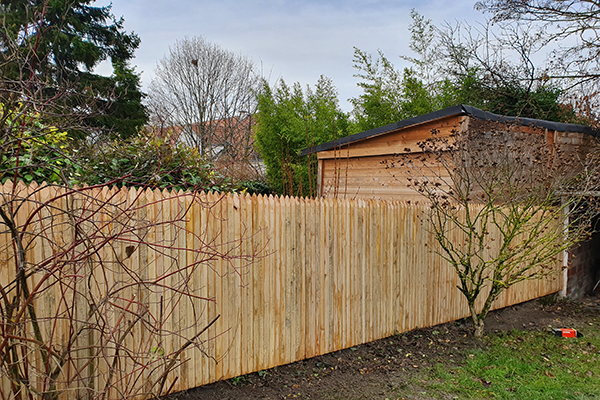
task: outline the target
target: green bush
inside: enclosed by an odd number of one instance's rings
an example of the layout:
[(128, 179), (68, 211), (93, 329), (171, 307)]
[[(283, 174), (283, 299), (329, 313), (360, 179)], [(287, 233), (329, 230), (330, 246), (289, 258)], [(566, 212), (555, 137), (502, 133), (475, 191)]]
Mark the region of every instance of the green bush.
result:
[(74, 167), (74, 162), (72, 158), (72, 141), (68, 136), (67, 132), (61, 131), (57, 128), (43, 124), (37, 114), (27, 114), (18, 109), (12, 110), (4, 110), (4, 105), (0, 104), (0, 110), (6, 119), (2, 125), (0, 132), (0, 180), (3, 185), (8, 180), (17, 181), (21, 180), (28, 184), (32, 182), (63, 183), (68, 181)]
[[(197, 149), (180, 144), (174, 145), (150, 132), (141, 133), (125, 140), (102, 141), (95, 143), (90, 143), (73, 140), (66, 132), (44, 123), (39, 115), (25, 112), (19, 109), (4, 110), (0, 103), (0, 109), (6, 117), (0, 133), (0, 181), (4, 184), (7, 180), (43, 183), (87, 186), (88, 185), (111, 184), (118, 186), (163, 188), (173, 190), (236, 191), (245, 189), (243, 184), (233, 185), (235, 180), (222, 174), (221, 170), (200, 155)], [(250, 189), (250, 191), (264, 193), (267, 189)]]
[(245, 192), (250, 194), (263, 195), (270, 195), (275, 193), (271, 186), (267, 182), (257, 181), (246, 181), (240, 183), (240, 188)]
[(209, 161), (200, 156), (198, 150), (182, 145), (173, 145), (160, 138), (154, 137), (150, 134), (141, 134), (126, 140), (113, 141), (80, 149), (80, 166), (76, 172), (74, 183), (91, 185), (113, 183), (118, 186), (156, 187), (178, 190), (231, 191), (235, 190), (230, 180), (222, 176)]

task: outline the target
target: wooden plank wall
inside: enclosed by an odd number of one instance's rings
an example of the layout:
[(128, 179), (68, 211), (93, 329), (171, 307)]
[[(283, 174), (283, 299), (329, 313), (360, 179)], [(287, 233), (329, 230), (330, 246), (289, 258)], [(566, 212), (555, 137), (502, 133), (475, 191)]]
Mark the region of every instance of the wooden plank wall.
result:
[[(411, 159), (420, 159), (424, 157), (420, 143), (432, 137), (432, 131), (436, 131), (436, 137), (449, 137), (465, 126), (465, 117), (458, 115), (403, 128), (330, 150), (317, 153), (319, 161), (319, 193), (324, 197), (355, 199), (370, 199), (396, 201), (418, 201), (423, 199), (420, 195), (406, 185), (409, 183), (406, 178), (414, 172), (433, 178), (446, 176), (447, 172), (440, 166), (435, 167), (435, 160), (429, 159), (428, 166), (411, 172), (408, 167), (399, 168), (398, 165)], [(416, 165), (422, 165), (419, 160)]]
[[(426, 178), (433, 181), (439, 178), (448, 178), (448, 171), (436, 164), (435, 159), (429, 158), (425, 167), (421, 162), (414, 162), (419, 168), (411, 168), (408, 164), (400, 167), (403, 162), (428, 157), (423, 153), (419, 144), (432, 136), (432, 129), (436, 130), (436, 137), (448, 137), (460, 129), (480, 129), (479, 125), (488, 126), (493, 123), (463, 116), (453, 116), (447, 118), (404, 128), (359, 141), (331, 150), (318, 152), (319, 166), (319, 194), (324, 197), (355, 199), (371, 199), (395, 201), (422, 201), (422, 197), (408, 186), (409, 182), (407, 178)], [(521, 125), (508, 125), (507, 129), (528, 134), (543, 135), (547, 144), (555, 151), (559, 148), (561, 156), (556, 158), (555, 162), (568, 162), (571, 169), (575, 167), (573, 159), (581, 161), (579, 168), (584, 168), (585, 164), (594, 162), (591, 157), (593, 148), (598, 146), (598, 138), (578, 132), (561, 132)]]
[[(94, 194), (98, 198), (134, 205), (135, 218), (152, 226), (144, 234), (147, 241), (165, 245), (165, 249), (143, 246), (125, 258), (127, 241), (115, 242), (100, 255), (105, 260), (120, 259), (129, 268), (138, 269), (140, 278), (149, 280), (172, 271), (170, 285), (183, 278), (173, 268), (200, 262), (199, 254), (185, 249), (217, 249), (235, 256), (260, 252), (263, 256), (250, 261), (240, 258), (229, 260), (214, 258), (200, 263), (191, 276), (186, 277), (198, 296), (212, 300), (185, 302), (167, 290), (144, 291), (142, 287), (121, 292), (124, 304), (129, 296), (138, 296), (155, 316), (160, 316), (162, 304), (182, 303), (171, 314), (162, 316), (164, 332), (182, 333), (163, 336), (160, 347), (172, 352), (204, 324), (221, 314), (216, 324), (201, 336), (204, 346), (183, 352), (181, 359), (186, 360), (167, 384), (177, 391), (327, 353), (420, 327), (431, 326), (468, 316), (466, 304), (458, 290), (456, 274), (435, 252), (437, 246), (424, 218), (427, 207), (412, 204), (361, 200), (280, 198), (243, 195), (197, 195), (145, 190), (105, 189)], [(561, 288), (561, 273), (542, 281), (523, 282), (507, 291), (495, 304), (500, 308), (556, 292)], [(6, 233), (0, 233), (0, 278), (5, 286), (14, 276), (10, 239)], [(153, 353), (158, 345), (152, 342), (152, 334), (140, 328), (133, 332), (130, 344), (137, 352)], [(45, 293), (34, 300), (40, 313), (50, 317), (56, 312), (55, 293)], [(106, 284), (96, 286), (98, 293), (127, 278), (115, 267), (105, 269)], [(47, 245), (40, 239), (29, 251), (29, 262), (35, 264), (49, 256)], [(45, 188), (36, 192), (35, 197), (39, 203), (50, 196), (54, 189)], [(20, 185), (18, 192), (24, 197), (33, 189)], [(162, 225), (152, 223), (178, 219), (184, 223)], [(108, 364), (97, 367), (102, 374), (108, 374)], [(64, 229), (55, 239), (68, 241)], [(23, 213), (31, 212), (35, 203), (29, 202)], [(1, 192), (12, 192), (9, 183)], [(557, 259), (557, 270), (563, 264)], [(120, 368), (135, 368), (125, 364)]]
[[(394, 201), (399, 199), (412, 202), (419, 201), (423, 202), (424, 197), (411, 188), (408, 178), (418, 178), (441, 182), (441, 178), (449, 178), (449, 174), (446, 169), (430, 157), (426, 167), (418, 168), (423, 164), (421, 160), (426, 157), (422, 152), (413, 154), (404, 154), (349, 158), (327, 159), (320, 160), (322, 177), (322, 196), (327, 197), (347, 199), (370, 199)], [(409, 162), (414, 162), (415, 167), (410, 171)], [(401, 163), (406, 163), (407, 167), (401, 167)]]

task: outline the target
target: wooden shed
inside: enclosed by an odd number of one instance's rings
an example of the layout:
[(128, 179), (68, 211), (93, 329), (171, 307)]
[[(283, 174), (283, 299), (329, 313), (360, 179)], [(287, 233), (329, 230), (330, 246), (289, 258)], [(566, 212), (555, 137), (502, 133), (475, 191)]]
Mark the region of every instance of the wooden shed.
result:
[(540, 139), (549, 144), (558, 144), (562, 147), (585, 148), (599, 132), (585, 125), (566, 124), (526, 118), (506, 117), (483, 111), (471, 106), (460, 105), (448, 108), (329, 142), (303, 150), (302, 155), (316, 153), (318, 160), (318, 192), (320, 196), (330, 197), (393, 200), (422, 200), (421, 196), (407, 186), (407, 181), (394, 174), (385, 165), (392, 158), (404, 154), (418, 155), (421, 150), (420, 143), (431, 137), (433, 130), (439, 137), (450, 136), (454, 133), (469, 129), (474, 124), (474, 120), (491, 121), (516, 127), (523, 132), (534, 132), (540, 134)]

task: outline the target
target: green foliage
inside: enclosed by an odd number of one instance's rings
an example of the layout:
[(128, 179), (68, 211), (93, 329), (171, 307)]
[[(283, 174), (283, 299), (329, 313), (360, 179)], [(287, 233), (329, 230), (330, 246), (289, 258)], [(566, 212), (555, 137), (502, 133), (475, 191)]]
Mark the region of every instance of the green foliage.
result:
[[(496, 114), (541, 119), (560, 122), (582, 123), (571, 107), (561, 103), (562, 91), (542, 80), (531, 81), (530, 77), (517, 74), (525, 68), (505, 62), (506, 70), (486, 64), (475, 66), (480, 60), (466, 50), (468, 45), (451, 43), (447, 36), (445, 42), (441, 41), (440, 32), (426, 19), (413, 10), (411, 14), (414, 22), (410, 25), (411, 37), (410, 47), (418, 57), (400, 56), (411, 64), (411, 68), (406, 68), (400, 73), (380, 50), (376, 59), (362, 50), (355, 48), (354, 59), (355, 77), (362, 79), (358, 84), (364, 91), (359, 97), (350, 100), (354, 107), (353, 114), (359, 131), (368, 130), (459, 104), (471, 105)], [(442, 49), (443, 45), (454, 46), (450, 49)]]
[(514, 83), (509, 83), (505, 85), (496, 87), (487, 87), (484, 82), (479, 80), (479, 88), (475, 89), (475, 93), (481, 93), (480, 98), (484, 99), (481, 105), (482, 109), (502, 115), (517, 116), (527, 118), (533, 118), (558, 122), (575, 123), (583, 123), (584, 121), (577, 117), (572, 107), (562, 104), (560, 100), (562, 92), (561, 90), (547, 86), (539, 86), (534, 89), (530, 89)]
[(151, 134), (133, 136), (125, 140), (108, 141), (76, 147), (66, 131), (62, 131), (55, 127), (45, 125), (38, 114), (31, 114), (20, 108), (10, 110), (5, 107), (0, 107), (0, 111), (4, 118), (0, 139), (0, 182), (13, 181), (57, 183), (67, 185), (94, 185), (112, 182), (117, 185), (217, 191), (232, 191), (237, 189), (194, 149), (181, 145), (174, 146)]
[(129, 68), (125, 62), (120, 61), (113, 64), (114, 71), (112, 76), (108, 78), (95, 76), (90, 77), (100, 89), (98, 93), (110, 93), (111, 97), (107, 99), (100, 97), (96, 100), (97, 109), (104, 110), (100, 115), (89, 119), (89, 125), (106, 130), (110, 137), (126, 139), (136, 136), (141, 128), (148, 122), (147, 110), (141, 102), (145, 96), (140, 90), (140, 77), (135, 73), (134, 68)]
[(354, 108), (353, 113), (358, 131), (364, 131), (428, 113), (447, 107), (458, 104), (460, 95), (452, 82), (446, 79), (428, 85), (415, 70), (407, 68), (401, 73), (392, 64), (380, 50), (378, 59), (373, 60), (372, 56), (359, 49), (355, 48), (354, 67), (359, 71), (355, 76), (363, 80), (357, 84), (365, 91), (359, 97), (350, 100)]
[(432, 67), (439, 57), (435, 37), (436, 31), (430, 20), (426, 20), (413, 9), (410, 14), (414, 21), (409, 28), (411, 32), (410, 48), (416, 53), (417, 57), (400, 57), (413, 66), (402, 71), (397, 70), (380, 50), (375, 61), (371, 55), (357, 48), (354, 52), (354, 67), (357, 71), (355, 76), (362, 80), (357, 84), (365, 91), (357, 98), (350, 100), (354, 107), (353, 113), (359, 130), (367, 130), (393, 123), (457, 104), (458, 96), (455, 85), (448, 79), (435, 79), (441, 72)]
[(237, 376), (239, 377), (234, 377), (229, 380), (233, 386), (237, 386), (239, 385), (241, 386), (252, 383), (251, 379), (247, 376)]
[(516, 116), (568, 123), (586, 123), (582, 119), (577, 117), (572, 107), (561, 102), (562, 90), (548, 85), (538, 85), (533, 88), (525, 86), (517, 81), (508, 80), (493, 82), (488, 82), (478, 68), (472, 68), (465, 73), (454, 77), (454, 83), (449, 83), (452, 87), (448, 90), (456, 104), (466, 104), (501, 115)]
[(354, 108), (353, 115), (358, 130), (363, 131), (386, 125), (404, 119), (401, 109), (402, 76), (379, 50), (379, 58), (375, 60), (367, 53), (355, 47), (354, 52), (354, 67), (358, 72), (354, 75), (362, 80), (358, 85), (365, 92), (358, 97), (350, 100)]
[[(60, 85), (76, 81), (83, 70), (89, 71), (102, 61), (109, 58), (115, 62), (130, 60), (140, 41), (137, 35), (123, 33), (123, 19), (118, 20), (110, 13), (111, 6), (97, 7), (89, 6), (94, 0), (54, 0), (49, 2), (42, 0), (2, 0), (2, 9), (5, 20), (4, 27), (0, 37), (3, 43), (15, 43), (21, 53), (36, 57), (31, 62), (22, 66), (30, 72), (41, 75), (43, 81), (50, 81)], [(9, 49), (3, 48), (3, 55), (8, 56)], [(14, 71), (19, 70), (13, 63)]]
[(244, 181), (239, 184), (242, 191), (243, 191), (249, 194), (264, 195), (269, 195), (274, 193), (272, 188), (266, 182), (256, 181)]
[(403, 100), (401, 108), (404, 119), (426, 114), (444, 108), (449, 107), (456, 104), (456, 95), (453, 87), (448, 80), (444, 80), (433, 85), (426, 85), (412, 69), (405, 69), (403, 83)]
[[(77, 137), (87, 136), (91, 126), (97, 134), (99, 129), (121, 133), (125, 137), (129, 137), (148, 120), (141, 100), (143, 95), (140, 91), (139, 76), (126, 66), (140, 43), (139, 36), (123, 32), (123, 19), (117, 19), (112, 15), (110, 6), (94, 7), (90, 5), (95, 0), (56, 0), (50, 1), (2, 0), (1, 5), (3, 19), (0, 31), (0, 42), (4, 44), (0, 50), (0, 73), (5, 85), (13, 90), (25, 92), (28, 97), (35, 98), (53, 107), (52, 115), (79, 115), (78, 128), (70, 127), (70, 135)], [(111, 59), (115, 73), (109, 77), (100, 76), (91, 72), (100, 62)], [(47, 124), (59, 126), (63, 123), (44, 117)]]
[(200, 156), (197, 150), (183, 145), (172, 145), (150, 133), (135, 136), (125, 140), (117, 140), (93, 146), (80, 150), (80, 163), (73, 182), (89, 185), (105, 184), (111, 182), (119, 186), (154, 187), (180, 190), (229, 191), (235, 190), (228, 179), (224, 178), (210, 163)]
[(335, 87), (329, 78), (321, 76), (313, 91), (309, 86), (304, 93), (299, 83), (289, 87), (282, 79), (274, 89), (267, 82), (263, 82), (262, 89), (258, 96), (258, 105), (257, 124), (255, 132), (257, 146), (266, 166), (269, 183), (275, 192), (281, 194), (314, 196), (316, 189), (316, 159), (312, 156), (299, 158), (298, 153), (302, 149), (342, 137), (347, 136), (350, 130), (349, 117), (340, 110)]
[(427, 84), (414, 69), (406, 68), (401, 75), (381, 52), (377, 60), (373, 62), (372, 57), (359, 49), (355, 49), (355, 66), (361, 73), (357, 74), (363, 81), (358, 84), (365, 91), (358, 98), (350, 99), (354, 107), (353, 113), (359, 131), (364, 131), (428, 113), (458, 104), (470, 105), (496, 114), (562, 122), (579, 123), (583, 122), (570, 107), (561, 103), (561, 90), (547, 86), (540, 85), (532, 89), (515, 82), (505, 81), (496, 85), (486, 81), (481, 73), (474, 68), (463, 75), (448, 78)]
[(409, 43), (409, 47), (418, 57), (399, 56), (400, 58), (408, 62), (413, 66), (417, 73), (418, 77), (428, 84), (436, 80), (434, 77), (441, 72), (431, 68), (439, 58), (439, 47), (436, 38), (436, 29), (431, 20), (425, 18), (414, 9), (411, 9), (411, 17), (413, 21), (409, 27), (411, 34), (411, 38)]
[(0, 182), (4, 183), (8, 180), (16, 181), (21, 180), (27, 183), (33, 182), (62, 183), (66, 181), (73, 167), (73, 162), (68, 153), (71, 145), (71, 141), (65, 132), (55, 127), (49, 127), (44, 125), (37, 114), (30, 115), (19, 109), (8, 110), (6, 106), (0, 105), (0, 112), (5, 118), (0, 138)]

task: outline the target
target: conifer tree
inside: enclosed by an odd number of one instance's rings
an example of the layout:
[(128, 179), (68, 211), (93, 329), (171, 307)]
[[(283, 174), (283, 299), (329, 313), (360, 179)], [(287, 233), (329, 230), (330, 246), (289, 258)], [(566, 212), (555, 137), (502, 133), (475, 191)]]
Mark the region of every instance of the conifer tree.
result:
[[(132, 58), (141, 41), (135, 33), (125, 33), (123, 25), (125, 20), (115, 18), (109, 6), (96, 7), (91, 5), (94, 0), (0, 0), (2, 29), (0, 29), (0, 75), (5, 88), (26, 93), (27, 97), (39, 100), (50, 99), (61, 108), (54, 109), (57, 114), (85, 113), (84, 124), (98, 128), (131, 131), (128, 125), (134, 120), (139, 127), (147, 120), (145, 110), (141, 103), (142, 96), (139, 86), (139, 78), (127, 64)], [(104, 60), (112, 61), (114, 74), (108, 78), (94, 73), (93, 69)]]

